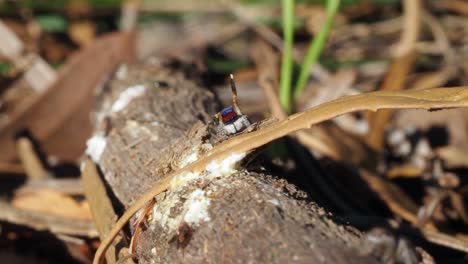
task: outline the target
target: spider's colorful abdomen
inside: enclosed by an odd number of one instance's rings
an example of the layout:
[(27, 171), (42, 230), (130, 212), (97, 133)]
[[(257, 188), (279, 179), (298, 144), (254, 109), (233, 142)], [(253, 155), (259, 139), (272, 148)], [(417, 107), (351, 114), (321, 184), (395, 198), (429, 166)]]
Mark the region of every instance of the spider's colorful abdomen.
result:
[(226, 107), (228, 108), (224, 108), (220, 113), (221, 115), (222, 121), (224, 124), (228, 124), (232, 123), (237, 119), (238, 115), (233, 108), (234, 107)]
[(230, 75), (231, 81), (231, 89), (233, 97), (233, 106), (227, 107), (223, 109), (214, 116), (219, 128), (221, 128), (222, 134), (233, 135), (241, 131), (250, 126), (250, 122), (247, 117), (248, 116), (243, 115), (238, 105), (237, 100), (237, 93), (234, 81), (233, 74)]

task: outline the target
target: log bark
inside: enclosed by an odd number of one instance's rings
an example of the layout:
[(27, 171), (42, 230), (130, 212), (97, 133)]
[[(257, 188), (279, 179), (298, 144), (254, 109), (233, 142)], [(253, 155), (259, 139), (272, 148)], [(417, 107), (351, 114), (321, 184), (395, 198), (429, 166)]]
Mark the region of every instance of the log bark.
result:
[[(258, 163), (252, 156), (245, 159), (240, 165), (221, 161), (212, 172), (202, 175), (187, 175), (178, 179), (168, 191), (155, 197), (156, 202), (150, 217), (146, 222), (137, 244), (139, 263), (373, 263), (377, 261), (372, 257), (359, 255), (360, 233), (352, 227), (337, 224), (324, 209), (309, 200), (306, 193), (284, 179), (270, 175), (265, 170), (252, 170), (249, 164)], [(94, 135), (88, 142), (87, 152), (98, 165), (113, 194), (123, 208), (127, 208), (147, 190), (169, 172), (193, 161), (219, 140), (208, 124), (219, 107), (211, 93), (187, 78), (182, 69), (174, 69), (166, 60), (151, 58), (145, 64), (121, 66), (99, 95)]]

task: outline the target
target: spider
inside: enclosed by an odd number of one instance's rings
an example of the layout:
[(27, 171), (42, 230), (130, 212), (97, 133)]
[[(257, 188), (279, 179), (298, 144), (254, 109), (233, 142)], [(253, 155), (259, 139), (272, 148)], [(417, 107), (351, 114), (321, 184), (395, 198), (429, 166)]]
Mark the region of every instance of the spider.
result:
[(235, 134), (241, 131), (250, 126), (250, 122), (246, 115), (242, 114), (242, 113), (238, 105), (237, 96), (237, 92), (233, 74), (230, 74), (230, 80), (231, 88), (233, 99), (233, 106), (226, 107), (216, 114), (215, 117), (218, 121), (218, 123), (225, 132), (229, 135)]
[[(223, 109), (214, 116), (217, 122), (216, 131), (218, 131), (217, 135), (224, 139), (225, 139), (241, 131), (251, 125), (246, 115), (242, 114), (237, 101), (237, 92), (233, 74), (230, 74), (230, 82), (233, 99), (233, 106), (227, 107)], [(145, 208), (133, 225), (135, 229), (134, 234), (131, 238), (131, 244), (130, 242), (129, 252), (132, 256), (136, 256), (136, 252), (137, 242), (143, 223), (153, 207), (155, 202), (153, 198), (145, 207)], [(184, 243), (187, 243), (190, 235), (186, 229), (180, 231), (182, 235), (179, 236), (180, 246), (185, 247)]]

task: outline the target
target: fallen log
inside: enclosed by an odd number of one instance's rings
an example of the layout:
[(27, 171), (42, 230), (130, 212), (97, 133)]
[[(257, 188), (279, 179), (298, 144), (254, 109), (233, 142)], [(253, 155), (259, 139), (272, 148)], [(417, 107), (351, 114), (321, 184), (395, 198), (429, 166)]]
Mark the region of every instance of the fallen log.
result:
[[(306, 263), (374, 263), (378, 261), (370, 256), (362, 256), (357, 252), (361, 244), (359, 232), (351, 227), (337, 224), (326, 211), (308, 199), (307, 194), (280, 177), (270, 175), (264, 170), (251, 170), (249, 164), (257, 162), (252, 156), (236, 153), (224, 160), (210, 164), (204, 173), (186, 173), (173, 179), (167, 192), (157, 195), (150, 216), (137, 240), (136, 255), (140, 263), (287, 263), (291, 262)], [(213, 96), (208, 90), (200, 88), (194, 81), (188, 80), (181, 69), (175, 69), (166, 61), (154, 58), (143, 64), (120, 67), (100, 93), (96, 113), (94, 134), (88, 141), (87, 153), (98, 166), (110, 189), (109, 193), (121, 204), (115, 210), (128, 208), (146, 191), (167, 174), (194, 161), (222, 139), (216, 128), (209, 124), (213, 115), (219, 108)], [(95, 219), (99, 219), (99, 203), (90, 202)], [(100, 234), (102, 239), (107, 236), (105, 232)], [(129, 232), (136, 232), (133, 226)], [(138, 218), (134, 217), (131, 224)]]

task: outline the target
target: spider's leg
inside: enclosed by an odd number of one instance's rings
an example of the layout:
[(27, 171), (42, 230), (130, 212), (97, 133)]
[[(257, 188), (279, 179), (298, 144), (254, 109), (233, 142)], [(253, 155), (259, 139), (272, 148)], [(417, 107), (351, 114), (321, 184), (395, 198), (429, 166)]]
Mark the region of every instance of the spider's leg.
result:
[(217, 118), (219, 122), (219, 124), (224, 124), (224, 121), (223, 123), (222, 117), (220, 113), (217, 113), (215, 116), (215, 118)]
[(237, 91), (235, 83), (233, 74), (230, 74), (230, 82), (233, 99), (233, 105), (234, 109), (238, 115), (243, 115), (238, 104), (237, 93)]
[(154, 205), (155, 201), (153, 198), (146, 206), (143, 211), (134, 223), (133, 226), (135, 228), (135, 232), (131, 238), (129, 248), (129, 253), (136, 256), (136, 250), (137, 242), (139, 235), (141, 231), (141, 226), (144, 221), (150, 212)]

